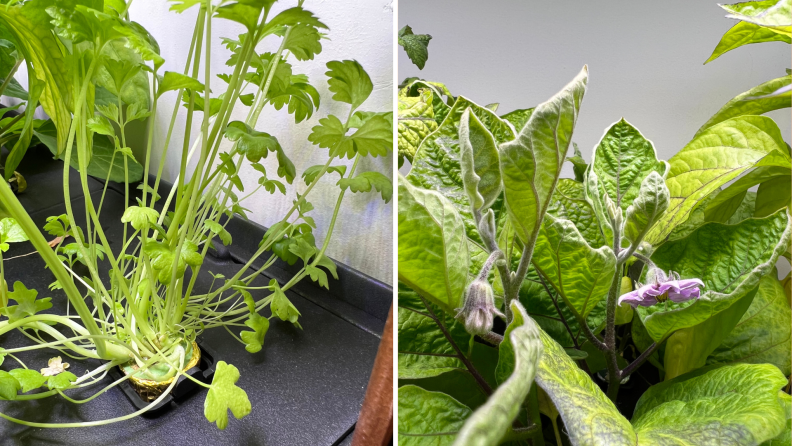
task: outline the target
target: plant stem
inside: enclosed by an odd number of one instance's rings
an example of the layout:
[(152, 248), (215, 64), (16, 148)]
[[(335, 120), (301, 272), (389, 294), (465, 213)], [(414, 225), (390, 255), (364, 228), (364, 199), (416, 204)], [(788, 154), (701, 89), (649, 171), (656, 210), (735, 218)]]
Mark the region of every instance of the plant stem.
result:
[(606, 312), (605, 343), (607, 347), (605, 351), (606, 365), (608, 372), (608, 387), (607, 394), (610, 399), (615, 402), (621, 380), (620, 371), (618, 364), (615, 335), (615, 319), (616, 307), (621, 281), (623, 266), (626, 259), (619, 255), (621, 250), (620, 244), (621, 238), (620, 227), (613, 218), (611, 222), (613, 229), (613, 251), (617, 259), (615, 271), (610, 288), (608, 293), (606, 305)]
[(460, 359), (474, 378), (478, 384), (488, 397), (493, 394), (493, 390), (491, 387), (481, 375), (469, 359), (465, 355), (454, 341), (447, 329), (438, 318), (423, 296), (418, 295), (424, 305), (428, 311), (429, 316), (441, 330), (447, 340), (452, 346)]
[(19, 59), (11, 69), (4, 80), (2, 84), (0, 84), (0, 95), (1, 97), (5, 89), (10, 82), (16, 72), (21, 64), (24, 60), (25, 59)]
[(620, 372), (620, 376), (622, 379), (625, 378), (635, 371), (639, 367), (653, 354), (660, 344), (658, 343), (653, 343), (632, 362), (627, 366)]

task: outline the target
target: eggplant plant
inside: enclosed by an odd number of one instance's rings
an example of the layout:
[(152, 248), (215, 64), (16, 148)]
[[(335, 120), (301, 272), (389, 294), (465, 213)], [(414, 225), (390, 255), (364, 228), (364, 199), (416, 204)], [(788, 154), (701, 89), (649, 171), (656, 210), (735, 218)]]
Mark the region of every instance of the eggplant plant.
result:
[[(258, 120), (263, 108), (270, 105), (302, 123), (319, 111), (320, 95), (306, 75), (295, 73), (290, 60), (311, 61), (321, 51), (328, 27), (299, 1), (276, 12), (274, 0), (174, 0), (170, 9), (180, 14), (192, 8), (197, 18), (182, 72), (164, 71), (157, 41), (146, 29), (129, 18), (130, 0), (26, 0), (0, 7), (0, 25), (14, 40), (40, 90), (39, 102), (51, 119), (51, 130), (39, 134), (63, 162), (64, 215), (54, 215), (39, 229), (6, 183), (0, 186), (0, 204), (9, 217), (0, 222), (0, 252), (8, 250), (10, 243), (29, 240), (57, 280), (49, 288), (63, 290), (71, 310), (66, 314), (53, 314), (47, 290), (27, 289), (23, 277), (5, 277), (1, 266), (0, 334), (19, 329), (32, 341), (30, 346), (0, 348), (0, 360), (19, 367), (0, 371), (0, 398), (22, 405), (31, 400), (60, 397), (76, 404), (86, 403), (127, 379), (156, 388), (147, 407), (119, 418), (68, 423), (31, 422), (0, 414), (5, 420), (33, 427), (74, 427), (104, 425), (138, 416), (163, 400), (181, 375), (207, 389), (204, 414), (222, 430), (228, 425), (228, 410), (238, 419), (252, 411), (246, 392), (235, 384), (241, 375), (235, 366), (219, 360), (211, 385), (184, 374), (200, 354), (194, 338), (208, 330), (224, 327), (252, 354), (261, 350), (271, 319), (276, 318), (299, 326), (300, 313), (285, 292), (307, 277), (326, 288), (337, 266), (325, 255), (346, 193), (377, 191), (386, 202), (392, 197), (392, 182), (379, 172), (360, 172), (360, 159), (387, 155), (392, 145), (392, 111), (367, 110), (362, 106), (373, 90), (372, 80), (357, 60), (328, 61), (327, 87), (346, 116), (327, 115), (318, 121), (304, 147), (287, 147)], [(202, 270), (203, 261), (213, 244), (230, 245), (233, 236), (225, 229), (231, 218), (245, 217), (245, 200), (266, 198), (266, 194), (285, 194), (296, 179), (294, 205), (267, 231), (254, 254), (231, 278)], [(320, 247), (316, 245), (311, 192), (320, 182), (330, 180), (338, 185), (337, 201), (315, 205), (335, 206)], [(100, 218), (109, 182), (122, 182), (125, 209), (117, 224), (124, 236), (111, 246)], [(178, 98), (172, 110), (159, 166), (152, 163), (152, 148), (160, 102), (167, 94)], [(175, 149), (181, 154), (179, 175), (167, 194), (159, 195), (171, 134), (182, 126), (184, 139)], [(111, 148), (100, 199), (88, 192), (91, 163), (97, 156), (97, 137)], [(303, 265), (288, 282), (254, 283), (278, 258)], [(328, 150), (326, 163), (306, 168), (300, 177), (288, 155), (312, 149), (312, 144)], [(130, 136), (127, 126), (134, 120), (147, 120), (144, 157), (139, 165), (127, 143)], [(125, 376), (79, 401), (71, 390), (98, 385), (110, 368), (120, 367)], [(237, 37), (221, 37), (226, 50), (216, 54), (217, 21), (232, 21), (246, 29)], [(99, 359), (104, 363), (79, 377), (70, 372), (62, 355), (76, 360)], [(21, 362), (26, 351), (44, 348), (58, 350), (47, 366)], [(70, 200), (69, 174), (72, 167), (78, 171), (84, 211)], [(239, 175), (243, 168), (261, 174), (256, 189), (246, 192)], [(227, 59), (228, 72), (216, 73), (211, 62), (219, 57)], [(209, 290), (195, 286), (199, 274), (213, 277)], [(221, 92), (211, 92), (209, 86), (216, 75), (227, 85)], [(245, 120), (231, 121), (233, 110), (248, 110)], [(273, 47), (270, 52), (258, 52), (264, 38)], [(176, 119), (180, 108), (186, 108), (186, 121)], [(133, 173), (142, 181), (135, 192)], [(272, 154), (268, 167), (260, 161)]]
[[(495, 106), (481, 106), (463, 96), (454, 96), (440, 83), (411, 79), (399, 92), (399, 156), (410, 163), (408, 175), (398, 177), (399, 287), (398, 375), (399, 445), (573, 444), (580, 445), (778, 445), (790, 442), (790, 300), (774, 267), (781, 256), (788, 257), (792, 224), (788, 200), (775, 200), (784, 188), (767, 185), (754, 192), (735, 184), (768, 171), (789, 180), (790, 150), (774, 120), (760, 114), (790, 105), (789, 89), (745, 94), (725, 105), (682, 149), (668, 160), (658, 159), (654, 144), (623, 117), (607, 128), (587, 162), (571, 139), (589, 82), (586, 66), (561, 90), (539, 106), (497, 115)], [(745, 22), (789, 36), (789, 0), (723, 6)], [(565, 161), (573, 165), (574, 178), (560, 178)], [(776, 82), (789, 85), (789, 76)]]

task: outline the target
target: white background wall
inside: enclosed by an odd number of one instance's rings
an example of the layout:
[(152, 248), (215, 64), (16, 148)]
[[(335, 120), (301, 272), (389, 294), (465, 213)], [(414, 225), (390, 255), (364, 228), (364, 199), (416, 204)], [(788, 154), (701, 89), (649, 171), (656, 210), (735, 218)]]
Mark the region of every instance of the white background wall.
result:
[[(654, 143), (660, 159), (668, 159), (687, 144), (700, 126), (733, 97), (763, 82), (782, 76), (790, 65), (790, 45), (780, 42), (747, 45), (727, 53), (709, 64), (703, 65), (725, 32), (735, 24), (717, 4), (717, 0), (611, 1), (461, 0), (399, 0), (398, 26), (410, 25), (415, 33), (432, 35), (426, 67), (419, 71), (399, 48), (398, 81), (413, 76), (445, 83), (453, 95), (463, 95), (482, 105), (500, 102), (499, 115), (515, 109), (533, 107), (549, 98), (575, 76), (585, 63), (589, 65), (589, 82), (573, 138), (587, 161), (607, 126), (624, 117)], [(790, 142), (791, 114), (788, 108), (766, 114), (777, 122), (786, 141)], [(790, 269), (785, 260), (778, 264), (782, 278)], [(573, 177), (571, 165), (567, 164), (561, 176)]]
[[(309, 144), (307, 137), (320, 118), (332, 113), (344, 118), (348, 111), (348, 104), (333, 103), (326, 81), (326, 63), (331, 60), (356, 59), (366, 69), (374, 84), (374, 91), (360, 109), (384, 112), (392, 109), (393, 83), (392, 45), (393, 39), (393, 13), (392, 0), (345, 1), (307, 0), (304, 5), (329, 27), (328, 40), (322, 40), (323, 51), (313, 60), (301, 62), (290, 58), (294, 73), (305, 73), (322, 96), (319, 111), (310, 119), (295, 126), (293, 116), (266, 106), (255, 128), (275, 135), (297, 168), (298, 176), (306, 167), (326, 163), (328, 151)], [(387, 283), (393, 283), (392, 264), (392, 240), (393, 202), (386, 204), (372, 194), (347, 194), (328, 251), (329, 256)], [(179, 14), (167, 11), (171, 3), (157, 0), (135, 0), (130, 9), (131, 20), (139, 21), (157, 40), (166, 61), (163, 70), (183, 72), (198, 8)], [(287, 190), (287, 195), (270, 195), (263, 190), (243, 204), (252, 211), (250, 217), (267, 227), (280, 220), (292, 205), (295, 194), (307, 188), (299, 177)], [(308, 197), (317, 209), (311, 213), (317, 223), (317, 244), (321, 247), (339, 190), (335, 185), (338, 175), (323, 179)], [(216, 18), (213, 22), (212, 74), (231, 73), (232, 69), (224, 64), (231, 52), (221, 45), (221, 37), (235, 38), (245, 30), (240, 24)], [(156, 127), (152, 166), (158, 166), (176, 94), (172, 92), (161, 97)], [(182, 123), (174, 130), (167, 156), (164, 178), (173, 182), (179, 171), (179, 162), (184, 131)], [(376, 170), (392, 178), (392, 156), (365, 159), (358, 165), (358, 172)], [(259, 173), (248, 167), (241, 176), (247, 192), (255, 188)], [(279, 39), (267, 38), (258, 47), (259, 52), (276, 51)], [(275, 5), (270, 17), (281, 10), (296, 6), (296, 0), (281, 0)], [(261, 160), (273, 178), (277, 169), (275, 157)], [(225, 90), (227, 84), (215, 77), (211, 86), (215, 95)], [(248, 109), (239, 105), (231, 120), (244, 120)], [(186, 115), (181, 106), (179, 121), (183, 123)], [(193, 128), (193, 135), (199, 135), (199, 124)], [(351, 165), (351, 159), (333, 163)], [(222, 147), (227, 150), (231, 147), (226, 140)]]
[[(668, 159), (689, 141), (701, 125), (731, 98), (765, 81), (782, 76), (790, 65), (790, 45), (778, 42), (747, 45), (727, 53), (709, 64), (703, 65), (725, 32), (737, 22), (723, 17), (727, 13), (717, 6), (718, 0), (665, 0), (661, 2), (568, 1), (442, 0), (399, 0), (398, 26), (410, 25), (415, 33), (432, 35), (428, 63), (419, 71), (399, 48), (399, 80), (412, 76), (446, 83), (453, 95), (463, 95), (481, 104), (500, 102), (499, 113), (534, 106), (546, 100), (573, 78), (586, 63), (589, 67), (589, 81), (574, 137), (587, 161), (606, 128), (623, 116), (653, 141), (661, 158)], [(767, 114), (779, 124), (786, 141), (790, 141), (790, 110), (785, 109)]]

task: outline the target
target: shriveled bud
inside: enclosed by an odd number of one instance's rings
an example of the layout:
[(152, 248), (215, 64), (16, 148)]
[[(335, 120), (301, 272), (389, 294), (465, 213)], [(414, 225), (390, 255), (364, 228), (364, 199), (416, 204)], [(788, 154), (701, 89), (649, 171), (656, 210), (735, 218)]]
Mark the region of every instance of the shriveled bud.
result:
[(495, 306), (493, 289), (487, 281), (477, 279), (470, 284), (466, 292), (464, 306), (457, 315), (457, 318), (463, 318), (466, 331), (471, 334), (476, 335), (482, 335), (488, 333), (492, 328), (495, 315), (505, 317)]

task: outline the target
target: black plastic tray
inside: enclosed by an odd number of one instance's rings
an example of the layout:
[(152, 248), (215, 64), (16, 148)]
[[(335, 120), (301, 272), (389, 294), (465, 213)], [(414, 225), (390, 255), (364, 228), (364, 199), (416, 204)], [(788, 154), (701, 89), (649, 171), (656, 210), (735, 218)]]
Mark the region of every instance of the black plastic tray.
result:
[[(262, 352), (250, 354), (226, 330), (214, 329), (203, 334), (203, 343), (217, 353), (215, 359), (235, 365), (242, 375), (237, 384), (246, 391), (253, 405), (252, 414), (241, 420), (231, 419), (223, 432), (203, 417), (204, 392), (200, 391), (179, 401), (177, 406), (156, 418), (137, 417), (114, 424), (88, 428), (45, 429), (28, 427), (0, 420), (0, 445), (40, 444), (87, 445), (278, 445), (335, 445), (347, 440), (357, 419), (393, 294), (391, 287), (339, 263), (339, 280), (330, 279), (330, 292), (306, 280), (286, 293), (301, 313), (302, 332), (290, 323), (272, 320)], [(134, 411), (121, 388), (115, 387), (88, 403), (77, 405), (56, 397), (35, 401), (12, 402), (0, 401), (0, 412), (26, 421), (67, 423), (99, 420), (123, 416)], [(47, 217), (64, 213), (62, 185), (62, 162), (54, 161), (46, 147), (31, 147), (18, 170), (27, 178), (28, 190), (19, 197), (36, 224), (42, 228)], [(235, 218), (227, 227), (235, 239), (228, 252), (206, 257), (203, 270), (231, 276), (250, 255), (248, 248), (255, 248), (264, 234), (263, 227)], [(48, 285), (55, 280), (39, 256), (35, 254), (5, 262), (5, 274), (10, 283), (20, 279), (28, 288), (38, 290), (39, 296), (52, 297), (53, 313), (65, 313), (67, 299), (61, 290), (49, 291)], [(111, 183), (102, 209), (102, 223), (111, 245), (120, 238), (124, 196)], [(282, 280), (294, 272), (293, 267), (278, 260), (256, 283), (263, 286), (273, 277)], [(70, 181), (74, 214), (79, 217), (85, 215), (79, 178), (73, 170)], [(58, 352), (41, 348), (22, 357), (28, 367), (39, 368)], [(0, 346), (7, 347), (29, 345), (31, 341), (16, 330), (0, 336)], [(73, 365), (69, 370), (78, 376), (99, 364), (63, 358)], [(86, 392), (72, 390), (70, 396), (77, 399), (86, 398), (113, 381), (106, 376), (103, 381)], [(30, 243), (17, 243), (4, 255), (4, 259), (34, 251)], [(98, 203), (103, 183), (90, 179), (88, 191)], [(207, 274), (197, 280), (196, 289), (208, 287)], [(17, 367), (8, 357), (1, 369)], [(260, 265), (267, 259), (261, 258), (254, 266)]]

